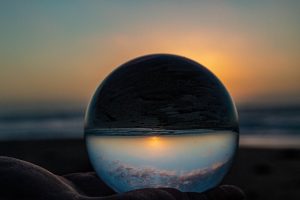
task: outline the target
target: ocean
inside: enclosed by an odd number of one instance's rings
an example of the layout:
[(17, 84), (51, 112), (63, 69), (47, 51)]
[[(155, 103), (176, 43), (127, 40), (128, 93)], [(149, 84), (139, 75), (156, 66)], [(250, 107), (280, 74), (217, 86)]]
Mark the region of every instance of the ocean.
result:
[[(13, 112), (0, 112), (0, 140), (35, 140), (58, 139), (79, 139), (84, 137), (83, 127), (84, 125), (84, 109), (78, 109), (57, 109), (29, 111), (20, 111), (16, 110)], [(300, 106), (275, 106), (271, 107), (253, 106), (242, 106), (238, 108), (240, 127), (240, 144), (243, 146), (281, 147), (293, 147), (300, 148)]]

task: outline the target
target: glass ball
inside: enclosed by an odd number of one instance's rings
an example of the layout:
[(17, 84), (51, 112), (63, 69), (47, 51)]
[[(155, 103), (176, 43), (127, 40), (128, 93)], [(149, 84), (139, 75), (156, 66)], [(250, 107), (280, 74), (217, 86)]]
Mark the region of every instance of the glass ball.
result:
[(109, 186), (117, 192), (124, 192), (136, 189), (149, 188), (170, 187), (185, 192), (202, 192), (218, 185), (229, 170), (238, 145), (238, 136), (239, 130), (237, 112), (232, 99), (226, 89), (214, 74), (201, 65), (189, 59), (180, 56), (165, 54), (155, 54), (136, 58), (120, 66), (107, 77), (97, 89), (87, 109), (85, 121), (85, 137), (90, 160), (97, 174)]

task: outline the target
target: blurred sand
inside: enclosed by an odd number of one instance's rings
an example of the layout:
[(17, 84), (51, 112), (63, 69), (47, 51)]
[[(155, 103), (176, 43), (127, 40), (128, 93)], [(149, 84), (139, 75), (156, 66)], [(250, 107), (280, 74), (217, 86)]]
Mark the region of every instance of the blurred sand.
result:
[[(237, 158), (231, 171), (222, 183), (236, 185), (243, 189), (248, 199), (252, 200), (261, 199), (270, 199), (274, 200), (279, 199), (300, 200), (300, 149), (284, 149), (244, 148), (240, 148)], [(91, 171), (92, 169), (88, 159), (84, 141), (82, 140), (46, 140), (44, 141), (5, 141), (0, 142), (0, 155), (9, 156), (25, 160), (41, 166), (52, 172), (60, 175), (70, 173)]]

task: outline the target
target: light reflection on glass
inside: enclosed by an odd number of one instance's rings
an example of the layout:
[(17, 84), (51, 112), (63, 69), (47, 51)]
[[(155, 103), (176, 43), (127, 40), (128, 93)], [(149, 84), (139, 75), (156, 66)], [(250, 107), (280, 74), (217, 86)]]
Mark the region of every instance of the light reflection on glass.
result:
[[(96, 171), (107, 184), (118, 192), (122, 192), (147, 187), (169, 187), (176, 188), (182, 191), (189, 191), (200, 192), (208, 189), (219, 183), (227, 172), (229, 168), (236, 149), (237, 139), (237, 133), (230, 131), (209, 131), (208, 133), (194, 134), (188, 134), (188, 129), (184, 135), (126, 136), (105, 136), (105, 130), (93, 130), (90, 135), (87, 132), (87, 142), (90, 158)], [(142, 131), (140, 135), (145, 135)], [(191, 132), (195, 133), (195, 129)]]

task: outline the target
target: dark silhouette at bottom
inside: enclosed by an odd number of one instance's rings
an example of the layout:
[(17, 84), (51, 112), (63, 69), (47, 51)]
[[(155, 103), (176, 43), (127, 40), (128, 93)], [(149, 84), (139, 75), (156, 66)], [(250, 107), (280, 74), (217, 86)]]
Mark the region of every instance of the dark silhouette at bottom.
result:
[(130, 200), (150, 200), (154, 199), (167, 200), (240, 200), (245, 198), (243, 193), (238, 187), (227, 185), (223, 185), (203, 193), (199, 193), (181, 192), (178, 190), (170, 188), (151, 188), (136, 190), (125, 193), (117, 194), (92, 172), (82, 173), (77, 173), (60, 176), (54, 174), (43, 168), (28, 162), (9, 157), (0, 157), (0, 199), (7, 199), (56, 200)]

